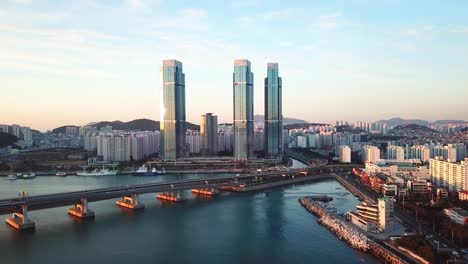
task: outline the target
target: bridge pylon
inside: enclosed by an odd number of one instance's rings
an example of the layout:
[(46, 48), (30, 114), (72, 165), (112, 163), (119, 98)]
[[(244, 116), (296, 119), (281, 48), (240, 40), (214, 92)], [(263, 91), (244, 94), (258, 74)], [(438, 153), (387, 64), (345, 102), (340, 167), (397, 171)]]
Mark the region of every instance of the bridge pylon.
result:
[(118, 206), (130, 209), (142, 209), (146, 206), (144, 204), (139, 201), (139, 195), (137, 194), (133, 194), (131, 195), (125, 196), (121, 198), (121, 200), (116, 201), (116, 205), (118, 205)]
[(158, 199), (166, 201), (175, 202), (181, 202), (185, 200), (184, 198), (180, 196), (180, 192), (162, 192), (164, 193), (157, 194), (156, 197)]
[(210, 196), (214, 196), (218, 194), (220, 192), (217, 189), (213, 188), (204, 188), (200, 189), (192, 189), (192, 193), (199, 195)]
[(79, 203), (76, 204), (72, 207), (68, 209), (68, 214), (72, 215), (79, 218), (93, 218), (95, 215), (94, 211), (88, 209), (88, 203), (87, 198), (81, 198)]
[(12, 217), (10, 217), (6, 218), (6, 223), (18, 230), (28, 230), (35, 229), (35, 223), (28, 218), (28, 212), (27, 205), (22, 205), (21, 208), (21, 212), (19, 212), (13, 213)]

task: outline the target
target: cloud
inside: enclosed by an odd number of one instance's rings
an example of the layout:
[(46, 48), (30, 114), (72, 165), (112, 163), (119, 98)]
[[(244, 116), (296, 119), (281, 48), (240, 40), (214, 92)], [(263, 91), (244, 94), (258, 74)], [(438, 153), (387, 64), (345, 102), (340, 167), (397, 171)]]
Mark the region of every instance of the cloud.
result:
[(435, 30), (433, 26), (431, 25), (427, 25), (423, 26), (417, 26), (408, 28), (403, 31), (403, 33), (404, 35), (416, 37), (433, 35), (435, 32)]
[(261, 15), (264, 20), (269, 21), (279, 19), (283, 19), (288, 18), (298, 13), (299, 9), (293, 8), (286, 8), (284, 9), (272, 11), (269, 11)]
[(450, 25), (447, 30), (449, 33), (458, 34), (468, 34), (468, 26), (458, 25)]
[(131, 7), (133, 9), (142, 9), (159, 4), (159, 1), (157, 0), (126, 0), (127, 5)]
[(336, 12), (334, 13), (326, 14), (318, 16), (315, 18), (313, 24), (317, 27), (322, 30), (334, 30), (340, 27), (344, 24), (343, 19), (344, 21), (344, 18), (341, 12)]
[(155, 27), (162, 29), (166, 29), (170, 28), (173, 31), (179, 31), (183, 32), (190, 31), (207, 31), (209, 28), (208, 21), (207, 23), (208, 14), (206, 10), (197, 8), (187, 8), (178, 12), (176, 16), (163, 17)]

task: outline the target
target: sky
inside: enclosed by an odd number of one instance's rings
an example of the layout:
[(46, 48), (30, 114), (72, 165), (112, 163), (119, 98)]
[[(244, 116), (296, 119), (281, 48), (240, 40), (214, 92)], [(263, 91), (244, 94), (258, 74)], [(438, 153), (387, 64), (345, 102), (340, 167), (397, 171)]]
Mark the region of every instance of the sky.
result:
[(186, 105), (188, 122), (199, 123), (201, 113), (212, 112), (218, 115), (220, 122), (232, 122), (232, 73), (234, 59), (245, 58), (251, 60), (254, 76), (254, 114), (263, 114), (264, 80), (267, 62), (278, 62), (283, 84), (283, 115), (313, 122), (331, 122), (335, 120), (370, 121), (396, 117), (432, 120), (445, 119), (468, 119), (468, 1), (371, 0), (289, 1), (259, 0), (207, 1), (159, 0), (81, 0), (77, 1), (19, 0), (0, 0), (0, 124), (16, 123), (44, 131), (63, 125), (82, 125), (95, 121), (132, 120), (138, 118), (159, 119), (159, 109), (161, 81), (160, 69), (163, 58), (182, 61), (186, 78)]

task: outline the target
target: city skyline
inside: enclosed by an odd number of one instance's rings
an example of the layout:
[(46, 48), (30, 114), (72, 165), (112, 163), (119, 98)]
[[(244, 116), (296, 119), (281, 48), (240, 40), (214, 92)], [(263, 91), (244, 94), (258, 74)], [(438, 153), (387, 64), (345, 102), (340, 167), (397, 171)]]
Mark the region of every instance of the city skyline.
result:
[[(194, 109), (187, 113), (187, 120), (196, 124), (201, 114), (208, 112), (217, 113), (220, 124), (232, 120), (232, 107), (225, 107), (231, 92), (232, 59), (245, 57), (253, 61), (252, 72), (264, 73), (264, 65), (270, 61), (280, 61), (288, 90), (283, 97), (283, 116), (304, 119), (308, 121), (332, 123), (335, 119), (352, 121), (385, 119), (396, 117), (432, 120), (445, 119), (468, 119), (463, 100), (467, 95), (465, 70), (468, 59), (468, 22), (464, 12), (468, 3), (442, 4), (435, 2), (421, 2), (383, 1), (378, 3), (363, 1), (336, 4), (311, 1), (285, 4), (277, 2), (267, 3), (263, 1), (243, 2), (233, 1), (227, 4), (190, 2), (172, 3), (161, 1), (134, 1), (58, 3), (45, 1), (11, 1), (0, 3), (0, 27), (2, 46), (0, 50), (3, 106), (9, 111), (0, 116), (0, 123), (16, 123), (44, 131), (66, 124), (80, 125), (103, 120), (119, 120), (126, 121), (139, 118), (159, 119), (159, 85), (161, 81), (158, 69), (160, 61), (167, 58), (176, 58), (184, 62), (187, 74), (187, 109)], [(256, 114), (263, 114), (263, 90), (257, 88), (254, 93)], [(253, 33), (249, 39), (230, 33), (248, 29)], [(395, 21), (389, 13), (389, 9), (403, 10)], [(263, 87), (263, 78), (257, 78), (253, 86)], [(221, 100), (211, 100), (209, 107), (204, 100), (214, 95)], [(424, 4), (424, 14), (417, 11)]]

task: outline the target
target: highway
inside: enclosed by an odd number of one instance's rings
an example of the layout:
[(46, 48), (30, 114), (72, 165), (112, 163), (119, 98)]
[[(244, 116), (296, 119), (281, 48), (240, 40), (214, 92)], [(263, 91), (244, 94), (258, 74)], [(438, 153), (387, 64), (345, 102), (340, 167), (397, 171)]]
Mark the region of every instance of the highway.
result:
[(292, 176), (299, 172), (304, 172), (308, 169), (290, 169), (282, 171), (260, 172), (245, 176), (239, 176), (219, 178), (212, 178), (184, 181), (180, 181), (123, 186), (71, 192), (13, 198), (0, 200), (0, 215), (17, 212), (21, 212), (21, 206), (26, 205), (29, 211), (76, 204), (80, 202), (80, 199), (85, 198), (90, 202), (111, 199), (136, 194), (168, 192), (202, 188), (218, 188), (224, 186), (239, 186), (243, 184), (248, 185), (254, 183), (258, 178), (262, 178), (264, 183), (271, 181), (280, 181), (284, 179), (288, 179)]

